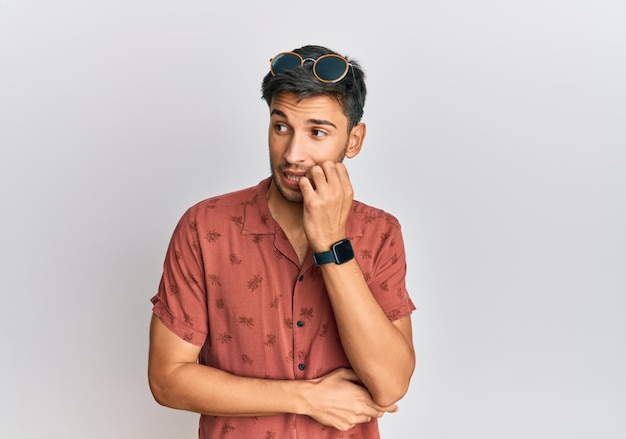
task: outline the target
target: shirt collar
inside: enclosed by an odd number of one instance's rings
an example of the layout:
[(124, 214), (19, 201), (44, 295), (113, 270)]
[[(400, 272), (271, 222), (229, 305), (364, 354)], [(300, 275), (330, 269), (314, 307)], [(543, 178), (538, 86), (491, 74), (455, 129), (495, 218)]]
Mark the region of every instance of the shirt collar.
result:
[(266, 194), (269, 188), (272, 178), (268, 176), (251, 189), (245, 202), (243, 230), (243, 234), (275, 234), (277, 225), (270, 212), (267, 202)]

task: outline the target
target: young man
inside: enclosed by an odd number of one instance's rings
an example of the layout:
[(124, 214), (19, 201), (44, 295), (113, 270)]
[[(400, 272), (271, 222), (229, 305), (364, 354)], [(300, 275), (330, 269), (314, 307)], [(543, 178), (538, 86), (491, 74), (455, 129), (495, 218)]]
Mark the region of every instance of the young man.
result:
[(405, 288), (405, 252), (399, 222), (386, 212), (353, 200), (353, 191), (343, 159), (355, 157), (361, 150), (367, 128), (361, 121), (366, 92), (363, 72), (357, 63), (320, 46), (307, 46), (275, 56), (261, 88), (270, 110), (269, 141), (271, 175), (256, 186), (199, 202), (183, 215), (172, 236), (158, 293), (152, 298), (153, 314), (150, 334), (149, 381), (155, 400), (166, 406), (200, 413), (199, 438), (341, 438), (348, 429), (351, 438), (379, 438), (377, 418), (397, 410), (396, 402), (406, 394), (415, 363), (410, 316), (415, 308)]

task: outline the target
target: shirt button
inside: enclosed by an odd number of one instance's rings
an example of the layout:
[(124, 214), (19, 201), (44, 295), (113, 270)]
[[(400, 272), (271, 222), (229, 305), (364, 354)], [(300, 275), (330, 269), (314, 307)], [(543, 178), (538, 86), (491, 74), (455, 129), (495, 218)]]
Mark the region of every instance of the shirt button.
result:
[(299, 364), (298, 367), (300, 371), (301, 369), (301, 371), (305, 369), (305, 365), (303, 364)]
[(304, 275), (300, 275), (298, 279), (300, 282), (304, 280)]
[(304, 322), (302, 321), (298, 321), (297, 324), (298, 327), (300, 327), (304, 326)]

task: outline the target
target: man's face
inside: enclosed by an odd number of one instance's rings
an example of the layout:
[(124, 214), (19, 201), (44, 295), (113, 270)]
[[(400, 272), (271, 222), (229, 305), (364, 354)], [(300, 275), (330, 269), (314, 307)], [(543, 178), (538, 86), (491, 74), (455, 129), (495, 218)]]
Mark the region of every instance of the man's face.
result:
[(273, 184), (285, 200), (296, 203), (302, 203), (302, 195), (299, 189), (298, 181), (306, 172), (308, 168), (329, 160), (340, 162), (344, 159), (349, 142), (348, 129), (348, 119), (343, 112), (342, 107), (336, 100), (327, 96), (318, 96), (302, 99), (292, 94), (281, 94), (274, 98), (270, 107), (270, 120), (268, 138)]

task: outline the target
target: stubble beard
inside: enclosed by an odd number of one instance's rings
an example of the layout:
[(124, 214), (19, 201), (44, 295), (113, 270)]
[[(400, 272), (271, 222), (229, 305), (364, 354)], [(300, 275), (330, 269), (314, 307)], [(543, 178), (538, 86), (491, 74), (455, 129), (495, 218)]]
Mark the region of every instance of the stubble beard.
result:
[(302, 194), (299, 190), (285, 189), (282, 184), (281, 178), (283, 169), (294, 168), (286, 163), (277, 167), (270, 161), (272, 176), (272, 182), (274, 186), (277, 190), (281, 197), (286, 201), (290, 203), (299, 204), (303, 204), (303, 199)]
[[(305, 170), (305, 168), (288, 164), (289, 163), (282, 163), (281, 165), (275, 166), (270, 156), (270, 167), (272, 178), (272, 184), (274, 185), (278, 192), (284, 200), (290, 203), (299, 204), (303, 204), (303, 197), (301, 191), (285, 189), (282, 185), (281, 178), (283, 169), (298, 169)], [(339, 156), (335, 160), (336, 163), (340, 163), (344, 160), (347, 148), (347, 141), (346, 144)]]

